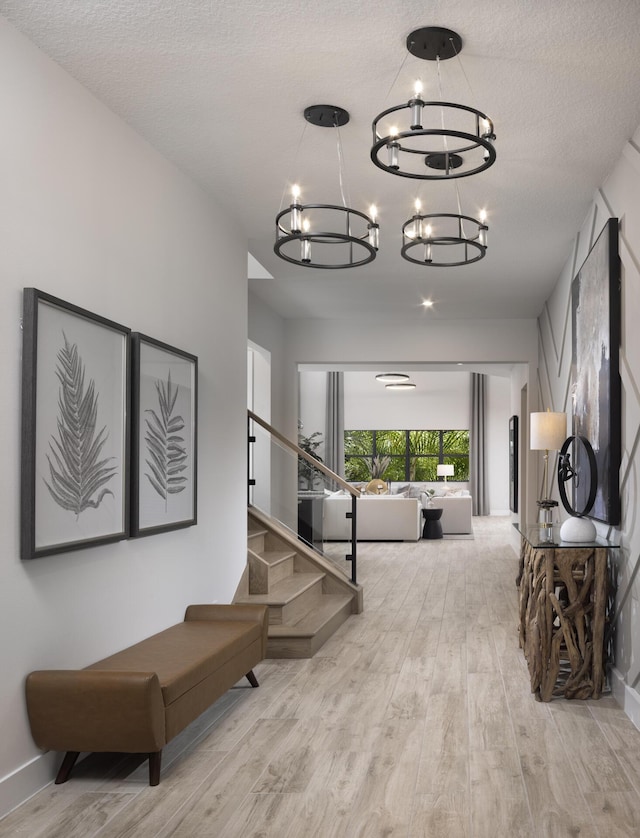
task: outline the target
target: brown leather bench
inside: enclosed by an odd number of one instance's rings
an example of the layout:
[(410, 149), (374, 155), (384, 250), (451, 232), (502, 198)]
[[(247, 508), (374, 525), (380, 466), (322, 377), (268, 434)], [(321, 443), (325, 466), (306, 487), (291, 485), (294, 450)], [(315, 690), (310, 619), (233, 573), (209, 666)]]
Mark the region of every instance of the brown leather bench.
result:
[(27, 707), (33, 738), (40, 748), (66, 752), (55, 782), (65, 783), (80, 752), (148, 753), (150, 786), (159, 784), (162, 747), (245, 675), (253, 688), (259, 685), (251, 669), (266, 656), (268, 616), (266, 606), (239, 605), (192, 605), (187, 608), (184, 621), (82, 670), (41, 670), (30, 673), (26, 681)]

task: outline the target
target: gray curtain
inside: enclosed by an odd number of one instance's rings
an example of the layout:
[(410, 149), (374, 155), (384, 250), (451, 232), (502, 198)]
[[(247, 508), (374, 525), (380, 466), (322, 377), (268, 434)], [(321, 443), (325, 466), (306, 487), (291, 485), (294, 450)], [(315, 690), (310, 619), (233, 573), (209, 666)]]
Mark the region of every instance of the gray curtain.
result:
[(488, 464), (485, 457), (486, 443), (486, 421), (487, 399), (486, 375), (471, 373), (471, 417), (470, 440), (470, 462), (472, 505), (473, 515), (483, 516), (489, 515)]
[(342, 372), (328, 372), (327, 376), (325, 453), (324, 462), (329, 468), (340, 476), (344, 478), (344, 377)]

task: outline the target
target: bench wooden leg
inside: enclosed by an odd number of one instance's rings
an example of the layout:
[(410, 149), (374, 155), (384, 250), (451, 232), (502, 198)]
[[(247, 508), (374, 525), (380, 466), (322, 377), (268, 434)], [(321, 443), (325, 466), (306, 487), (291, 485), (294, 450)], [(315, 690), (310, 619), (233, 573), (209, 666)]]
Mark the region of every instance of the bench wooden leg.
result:
[(76, 752), (68, 751), (65, 755), (55, 780), (55, 784), (61, 784), (67, 781), (80, 752)]
[(162, 750), (155, 752), (149, 753), (149, 786), (157, 786), (160, 780), (161, 762)]
[(249, 681), (252, 687), (255, 688), (259, 686), (258, 680), (257, 679), (253, 672), (253, 670), (250, 671), (250, 672), (246, 674), (246, 677)]

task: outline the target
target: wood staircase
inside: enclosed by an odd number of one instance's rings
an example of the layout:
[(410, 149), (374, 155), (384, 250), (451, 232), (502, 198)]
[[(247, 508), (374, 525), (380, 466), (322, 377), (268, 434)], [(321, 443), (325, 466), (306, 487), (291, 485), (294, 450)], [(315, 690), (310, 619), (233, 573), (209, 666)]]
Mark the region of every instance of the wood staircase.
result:
[(269, 606), (269, 635), (267, 658), (307, 658), (312, 656), (350, 615), (363, 612), (363, 589), (355, 584), (330, 561), (314, 551), (277, 522), (250, 506), (248, 513), (248, 556), (247, 567), (234, 598), (234, 602), (264, 603)]

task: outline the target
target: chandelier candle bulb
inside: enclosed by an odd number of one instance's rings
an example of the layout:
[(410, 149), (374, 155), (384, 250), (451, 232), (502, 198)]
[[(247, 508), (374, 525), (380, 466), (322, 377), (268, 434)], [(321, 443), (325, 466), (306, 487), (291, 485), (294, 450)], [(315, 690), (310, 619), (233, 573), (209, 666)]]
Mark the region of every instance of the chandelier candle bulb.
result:
[(375, 205), (371, 205), (369, 212), (371, 222), (368, 227), (369, 231), (369, 244), (377, 250), (379, 249), (379, 226), (376, 221), (377, 211)]
[(416, 198), (414, 206), (415, 206), (414, 227), (414, 233), (413, 237), (417, 239), (422, 239), (422, 220), (420, 216), (421, 210), (421, 202), (419, 198)]
[(389, 168), (394, 170), (399, 168), (398, 156), (399, 144), (393, 140), (387, 145), (388, 153), (388, 164)]
[[(309, 238), (303, 237), (301, 240), (301, 261), (305, 264), (310, 263), (311, 259), (311, 249), (310, 251), (311, 244)], [(310, 226), (310, 222), (306, 218), (303, 223), (303, 231), (305, 234), (309, 233)]]
[(293, 201), (291, 205), (291, 232), (298, 235), (301, 231), (301, 213), (298, 201), (300, 194), (299, 186), (295, 185), (291, 188)]
[(479, 244), (483, 247), (487, 247), (487, 235), (488, 227), (486, 224), (486, 220), (487, 214), (484, 209), (480, 211), (479, 216), (480, 222), (478, 230), (478, 236)]
[(422, 130), (422, 110), (424, 103), (421, 98), (422, 86), (421, 81), (416, 81), (414, 88), (414, 97), (409, 102), (409, 106), (411, 109), (411, 130)]
[(425, 237), (427, 240), (425, 247), (425, 262), (429, 264), (432, 262), (432, 246), (431, 242), (432, 230), (432, 226), (427, 224), (424, 231)]

